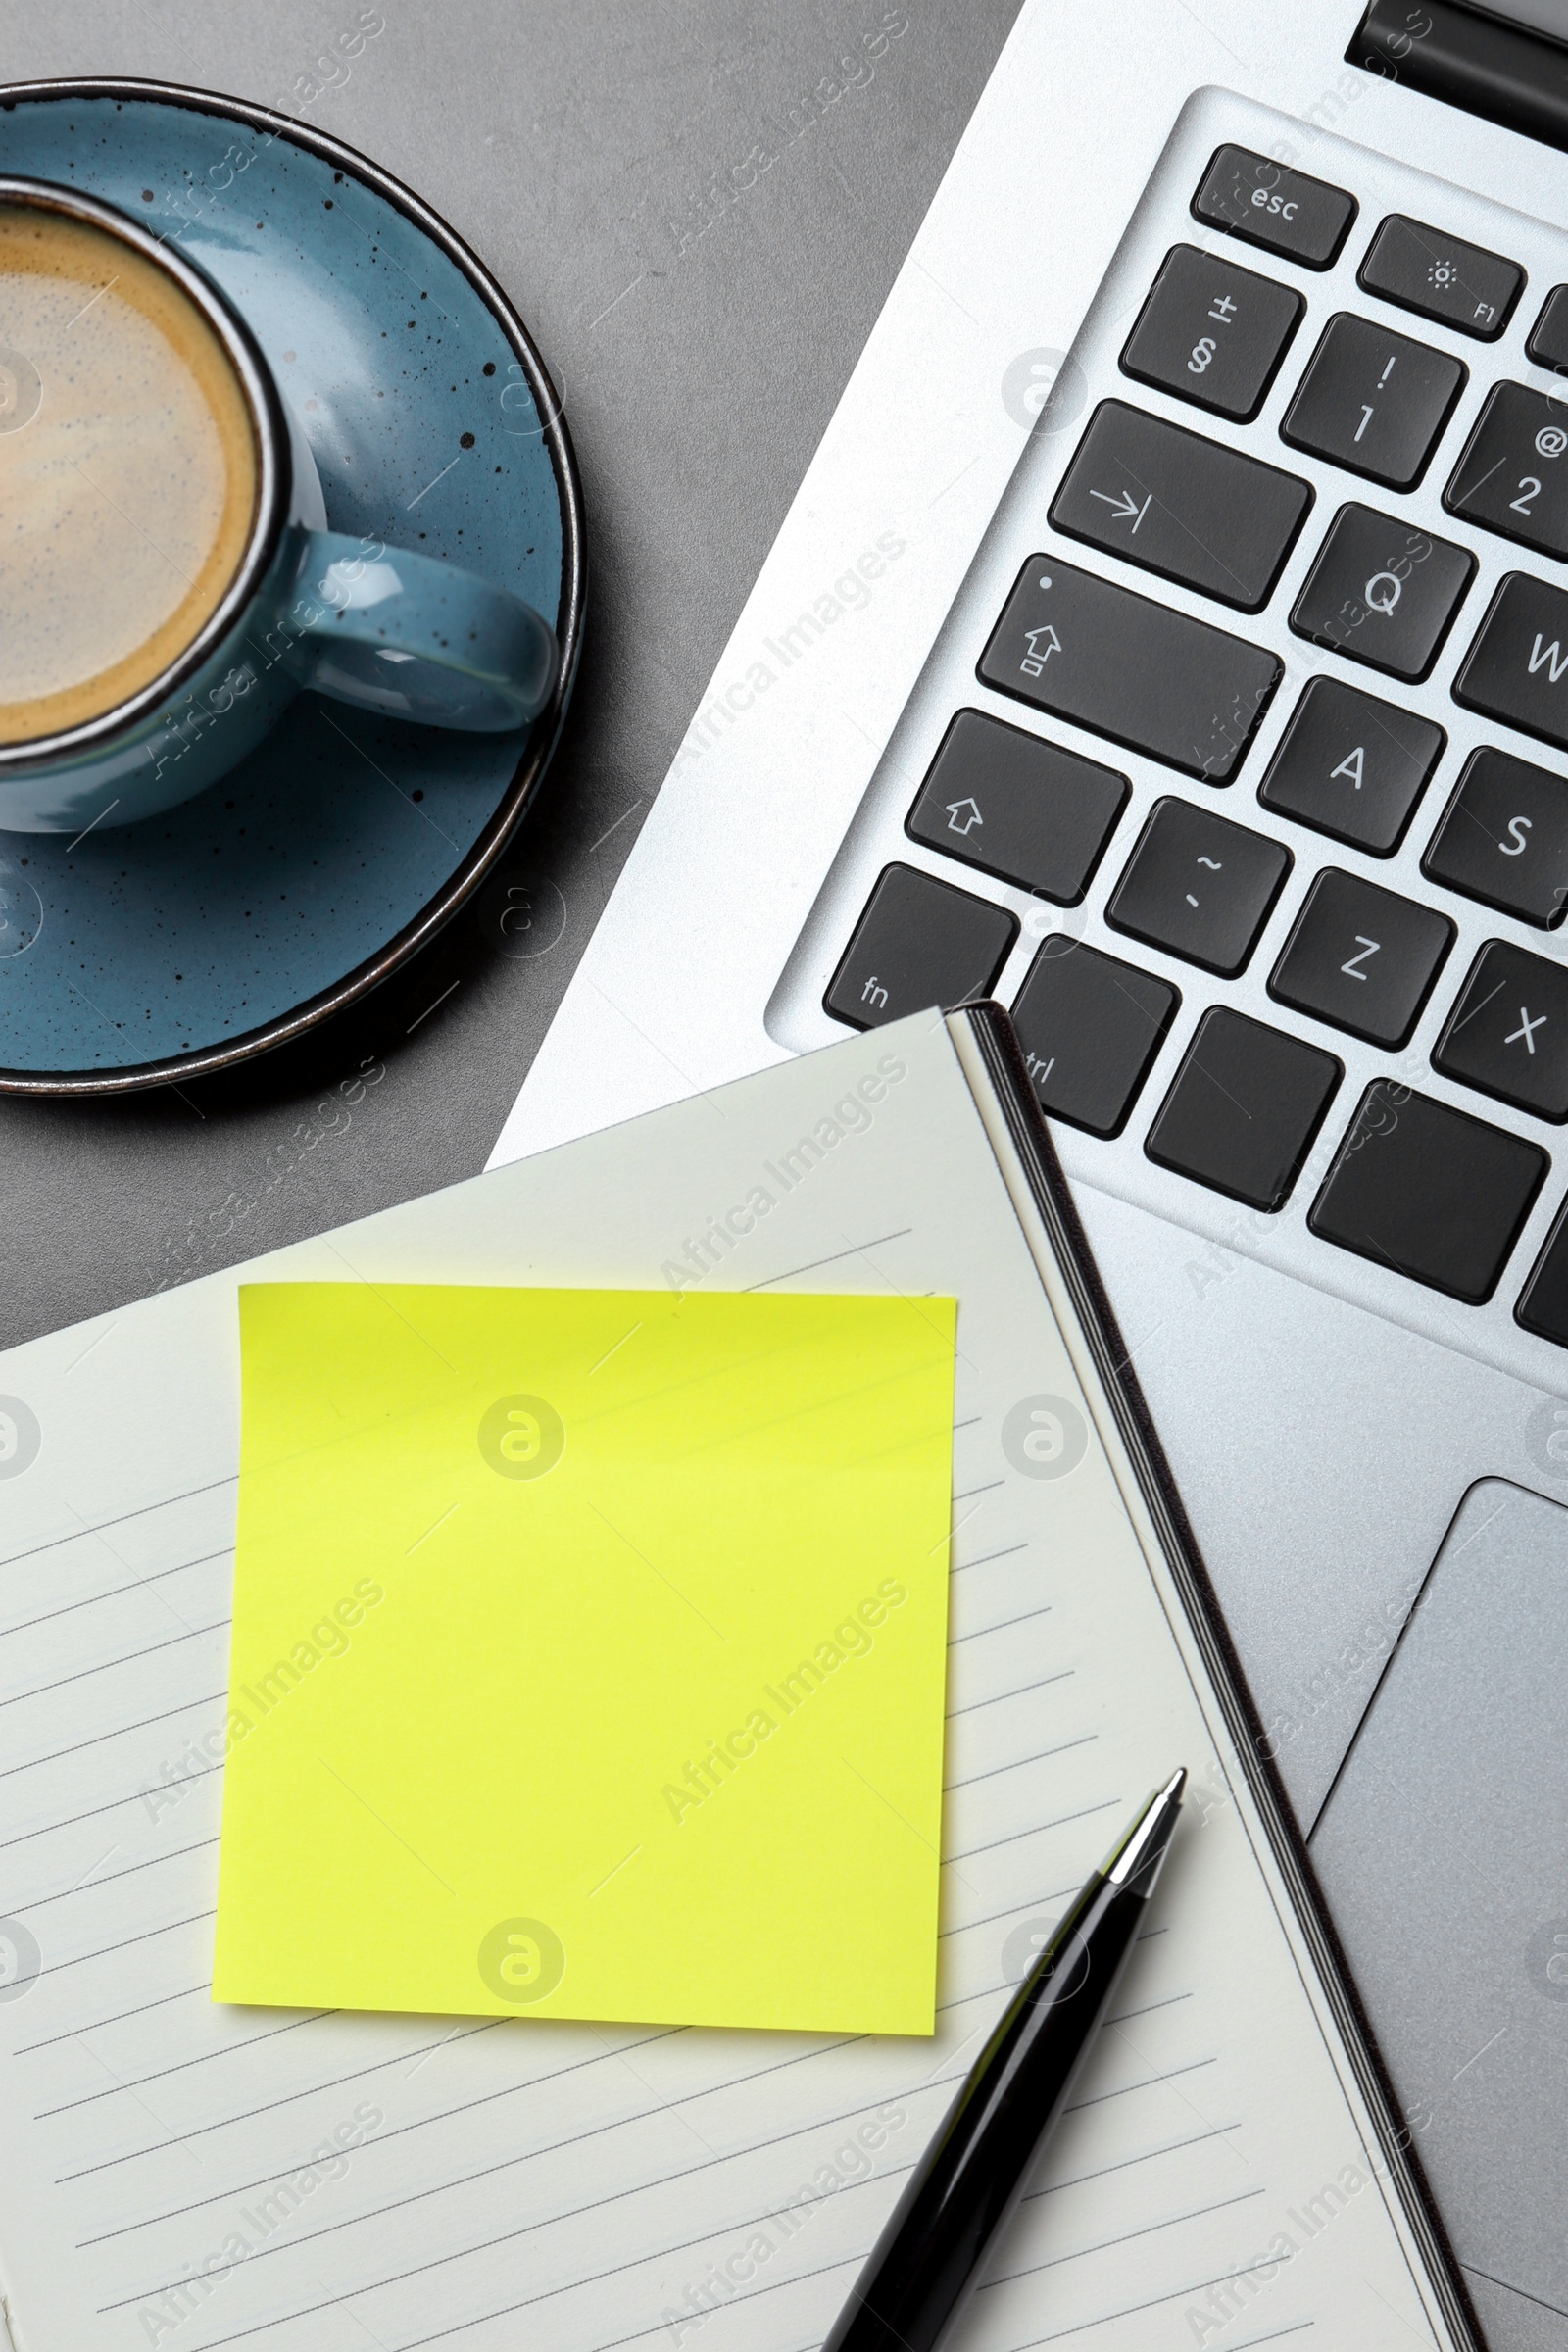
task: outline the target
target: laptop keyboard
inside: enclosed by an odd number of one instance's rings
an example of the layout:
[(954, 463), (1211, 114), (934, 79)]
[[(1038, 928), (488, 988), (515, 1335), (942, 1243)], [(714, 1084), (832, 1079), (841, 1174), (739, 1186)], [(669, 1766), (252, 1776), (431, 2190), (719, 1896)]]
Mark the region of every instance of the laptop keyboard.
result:
[[(1006, 997), (1042, 1108), (1071, 1129), (1273, 1218), (1287, 1208), (1311, 1162), (1310, 1192), (1295, 1205), (1313, 1246), (1349, 1252), (1471, 1306), (1493, 1299), (1550, 1180), (1549, 1128), (1568, 1122), (1568, 978), (1554, 941), (1568, 891), (1568, 394), (1530, 370), (1568, 368), (1568, 291), (1517, 258), (1519, 222), (1499, 211), (1494, 247), (1446, 222), (1441, 186), (1404, 171), (1418, 209), (1391, 209), (1368, 184), (1360, 150), (1322, 138), (1343, 169), (1319, 179), (1227, 139), (1185, 180), (1185, 236), (1168, 194), (1128, 241), (1148, 259), (1088, 340), (1089, 398), (1070, 432), (1033, 436), (1050, 500), (1031, 491), (1029, 452), (999, 519), (1029, 552), (986, 613), (971, 579), (917, 695), (928, 744), (934, 672), (948, 710), (911, 801), (907, 766), (878, 772), (879, 803), (902, 790), (904, 850), (866, 873), (861, 824), (821, 903), (838, 923), (858, 869), (858, 911), (839, 932), (821, 1004), (833, 1021), (860, 1029), (991, 993)], [(1511, 1271), (1520, 1326), (1568, 1347), (1568, 1209)], [(1078, 915), (1035, 920), (1030, 901)]]

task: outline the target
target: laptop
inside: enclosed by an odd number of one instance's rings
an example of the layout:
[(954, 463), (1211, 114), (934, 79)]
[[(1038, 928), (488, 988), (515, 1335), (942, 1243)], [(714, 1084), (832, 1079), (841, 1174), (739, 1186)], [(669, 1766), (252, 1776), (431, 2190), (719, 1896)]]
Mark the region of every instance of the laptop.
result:
[[(926, 1005), (997, 996), (1011, 1016), (1294, 1804), (1484, 2325), (1496, 2347), (1568, 2347), (1568, 2267), (1553, 2162), (1568, 2034), (1568, 6), (1563, 2), (1140, 0), (1111, 12), (1028, 0), (496, 1149), (503, 1160)], [(919, 38), (916, 21), (885, 11), (887, 39)]]

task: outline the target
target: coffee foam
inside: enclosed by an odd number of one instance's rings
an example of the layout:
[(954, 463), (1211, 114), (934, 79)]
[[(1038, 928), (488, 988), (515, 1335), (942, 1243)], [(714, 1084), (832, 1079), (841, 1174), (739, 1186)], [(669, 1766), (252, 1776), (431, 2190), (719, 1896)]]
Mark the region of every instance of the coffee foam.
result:
[(226, 350), (202, 312), (168, 271), (105, 229), (45, 208), (0, 201), (0, 744), (19, 743), (85, 723), (149, 685), (177, 660), (220, 602), (246, 551), (257, 506), (258, 455), (250, 405)]

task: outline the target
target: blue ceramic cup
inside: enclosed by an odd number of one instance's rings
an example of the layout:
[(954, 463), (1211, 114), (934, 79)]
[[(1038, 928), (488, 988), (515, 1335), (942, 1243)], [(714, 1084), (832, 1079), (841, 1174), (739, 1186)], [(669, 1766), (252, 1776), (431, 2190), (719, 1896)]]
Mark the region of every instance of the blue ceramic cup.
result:
[[(248, 534), (228, 584), (190, 638), (155, 676), (119, 702), (58, 731), (0, 742), (0, 832), (69, 832), (132, 822), (193, 798), (249, 753), (303, 687), (392, 716), (459, 730), (499, 731), (524, 728), (549, 702), (559, 656), (549, 623), (514, 594), (428, 556), (330, 532), (315, 460), (251, 329), (221, 292), (181, 253), (110, 205), (41, 181), (0, 176), (0, 207), (27, 207), (107, 233), (166, 274), (202, 315), (231, 367), (254, 435), (255, 494)], [(51, 390), (23, 355), (0, 354), (0, 434), (26, 431)]]

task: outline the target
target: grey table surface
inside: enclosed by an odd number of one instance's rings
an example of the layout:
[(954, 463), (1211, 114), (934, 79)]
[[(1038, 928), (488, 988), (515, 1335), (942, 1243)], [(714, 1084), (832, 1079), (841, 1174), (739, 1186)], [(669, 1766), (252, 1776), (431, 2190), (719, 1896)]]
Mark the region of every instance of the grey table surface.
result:
[[(11, 1345), (480, 1170), (1017, 12), (1015, 0), (378, 0), (386, 28), (327, 79), (317, 64), (361, 11), (348, 0), (7, 0), (0, 17), (0, 80), (123, 74), (196, 85), (293, 113), (364, 152), (418, 191), (477, 251), (527, 318), (563, 396), (585, 483), (591, 596), (583, 662), (563, 745), (507, 865), (532, 880), (540, 919), (523, 956), (476, 909), (461, 915), (416, 966), (317, 1039), (220, 1080), (107, 1102), (0, 1100), (0, 1345)], [(870, 66), (859, 36), (888, 30), (884, 55)], [(367, 1060), (385, 1074), (371, 1087), (352, 1083)]]

